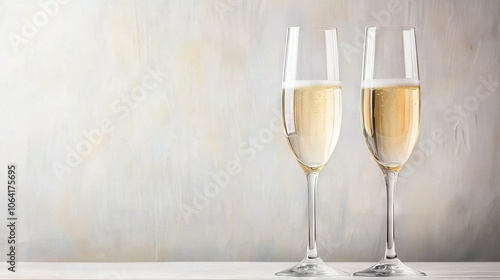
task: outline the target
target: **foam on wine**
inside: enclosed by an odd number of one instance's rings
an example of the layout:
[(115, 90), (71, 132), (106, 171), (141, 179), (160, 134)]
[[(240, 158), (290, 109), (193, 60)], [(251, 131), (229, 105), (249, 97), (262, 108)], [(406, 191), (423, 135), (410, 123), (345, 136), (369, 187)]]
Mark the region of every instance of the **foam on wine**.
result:
[(338, 87), (342, 86), (340, 81), (322, 80), (294, 80), (292, 81), (283, 81), (282, 84), (282, 88), (292, 88), (290, 89), (297, 88), (307, 87), (324, 86), (334, 87)]
[(421, 82), (417, 79), (374, 79), (372, 80), (364, 80), (362, 83), (362, 88), (370, 88), (389, 87), (419, 87)]

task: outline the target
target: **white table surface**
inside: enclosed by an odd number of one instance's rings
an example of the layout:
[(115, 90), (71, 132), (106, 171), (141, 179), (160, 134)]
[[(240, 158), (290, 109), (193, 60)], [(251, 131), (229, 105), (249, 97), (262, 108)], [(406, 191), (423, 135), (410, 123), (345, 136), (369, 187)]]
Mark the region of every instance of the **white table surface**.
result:
[[(8, 271), (6, 263), (0, 264), (0, 279), (272, 279), (277, 280), (291, 278), (274, 276), (275, 272), (290, 267), (294, 263), (274, 262), (178, 262), (108, 263), (38, 263), (20, 263), (16, 265), (17, 270), (15, 273)], [(436, 262), (430, 263), (416, 262), (407, 264), (416, 269), (427, 273), (428, 277), (413, 277), (410, 279), (500, 279), (500, 262), (482, 262), (450, 263)], [(334, 267), (351, 273), (368, 267), (372, 263), (328, 263)], [(350, 277), (354, 279), (366, 279), (362, 277)], [(337, 279), (349, 279), (347, 276)]]

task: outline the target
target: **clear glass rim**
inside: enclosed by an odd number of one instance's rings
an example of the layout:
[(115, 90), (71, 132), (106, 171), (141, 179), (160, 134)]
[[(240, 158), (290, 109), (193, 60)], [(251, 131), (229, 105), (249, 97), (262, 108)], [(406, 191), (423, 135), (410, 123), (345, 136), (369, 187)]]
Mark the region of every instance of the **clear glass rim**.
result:
[(400, 31), (411, 30), (415, 30), (415, 27), (409, 26), (393, 26), (381, 27), (371, 26), (366, 28), (366, 31), (372, 30), (379, 31)]
[(318, 31), (337, 30), (337, 28), (333, 26), (292, 26), (287, 28), (288, 31), (294, 30), (298, 29), (300, 31), (304, 30), (305, 31)]

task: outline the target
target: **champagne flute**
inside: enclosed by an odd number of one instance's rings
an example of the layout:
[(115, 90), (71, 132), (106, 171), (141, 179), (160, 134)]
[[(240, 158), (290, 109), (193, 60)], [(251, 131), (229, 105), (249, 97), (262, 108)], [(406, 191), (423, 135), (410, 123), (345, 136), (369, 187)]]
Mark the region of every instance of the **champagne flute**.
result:
[(401, 262), (396, 255), (394, 232), (394, 195), (398, 173), (410, 156), (418, 138), (420, 121), (420, 87), (414, 27), (390, 27), (386, 28), (370, 27), (366, 29), (365, 39), (361, 93), (362, 128), (367, 145), (372, 155), (384, 174), (386, 184), (387, 200), (387, 240), (384, 258), (374, 265), (353, 275), (358, 276), (422, 276), (426, 274), (410, 268)]
[(341, 86), (339, 76), (337, 41), (337, 33), (335, 28), (314, 28), (292, 27), (288, 29), (286, 47), (282, 91), (282, 114), (284, 127), (289, 146), (307, 178), (308, 198), (308, 245), (305, 258), (292, 268), (275, 274), (281, 276), (316, 276), (349, 275), (343, 272), (327, 266), (318, 255), (316, 241), (316, 199), (318, 175), (329, 159), (336, 145), (339, 136), (341, 120)]

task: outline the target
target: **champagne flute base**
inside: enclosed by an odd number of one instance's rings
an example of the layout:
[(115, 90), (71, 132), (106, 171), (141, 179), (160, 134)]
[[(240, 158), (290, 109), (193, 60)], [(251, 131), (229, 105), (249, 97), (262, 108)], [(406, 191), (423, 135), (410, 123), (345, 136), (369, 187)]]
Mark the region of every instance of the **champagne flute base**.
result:
[(349, 274), (340, 270), (331, 267), (327, 265), (319, 258), (312, 259), (306, 258), (296, 265), (286, 270), (279, 272), (274, 275), (278, 276), (306, 277), (336, 276), (349, 276)]
[(426, 274), (422, 272), (413, 269), (409, 267), (404, 264), (397, 258), (393, 259), (382, 259), (381, 261), (367, 269), (354, 273), (354, 276), (375, 277), (389, 277), (412, 276), (426, 276)]

